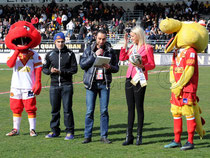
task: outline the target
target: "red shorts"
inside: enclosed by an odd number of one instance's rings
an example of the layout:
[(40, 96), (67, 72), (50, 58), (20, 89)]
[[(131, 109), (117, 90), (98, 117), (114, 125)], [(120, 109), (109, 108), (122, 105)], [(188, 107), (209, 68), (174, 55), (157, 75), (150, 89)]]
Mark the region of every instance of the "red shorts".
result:
[(10, 107), (13, 112), (13, 113), (17, 114), (21, 114), (23, 110), (24, 107), (26, 111), (29, 115), (36, 115), (36, 109), (37, 111), (36, 104), (36, 98), (31, 90), (24, 89), (24, 90), (21, 89), (11, 88), (10, 95)]
[(171, 93), (171, 97), (170, 101), (172, 105), (173, 104), (178, 106), (189, 105), (196, 105), (197, 100), (198, 100), (196, 96), (196, 93), (183, 92), (182, 95), (177, 98), (174, 93)]

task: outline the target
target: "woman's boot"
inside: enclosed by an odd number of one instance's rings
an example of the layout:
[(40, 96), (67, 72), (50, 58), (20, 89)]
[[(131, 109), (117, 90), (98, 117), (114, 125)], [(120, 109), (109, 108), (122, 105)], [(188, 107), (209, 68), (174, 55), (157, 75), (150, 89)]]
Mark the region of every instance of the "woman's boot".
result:
[(137, 145), (141, 145), (142, 143), (142, 135), (137, 135), (136, 144)]
[(123, 146), (129, 145), (134, 143), (133, 142), (134, 139), (133, 135), (127, 135), (126, 138), (125, 142), (122, 143)]

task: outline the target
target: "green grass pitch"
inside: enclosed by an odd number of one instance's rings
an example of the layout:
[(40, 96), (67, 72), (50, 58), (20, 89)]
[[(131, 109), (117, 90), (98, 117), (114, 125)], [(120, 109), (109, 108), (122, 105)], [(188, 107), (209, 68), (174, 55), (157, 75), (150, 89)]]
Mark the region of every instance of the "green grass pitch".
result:
[[(205, 127), (206, 133), (202, 141), (196, 132), (194, 139), (195, 149), (188, 151), (182, 151), (178, 148), (172, 149), (164, 149), (163, 146), (173, 140), (173, 120), (170, 111), (170, 95), (168, 74), (169, 66), (161, 67), (157, 66), (154, 70), (150, 71), (144, 106), (145, 112), (145, 125), (143, 131), (143, 145), (138, 146), (134, 145), (124, 146), (121, 145), (125, 139), (125, 135), (127, 120), (127, 108), (124, 89), (125, 76), (127, 67), (122, 65), (119, 72), (113, 75), (114, 77), (111, 87), (111, 92), (109, 108), (109, 114), (110, 118), (109, 125), (109, 134), (108, 138), (114, 143), (110, 144), (104, 144), (100, 142), (100, 121), (99, 102), (98, 98), (95, 113), (95, 118), (92, 142), (88, 144), (82, 144), (84, 133), (85, 114), (86, 110), (85, 97), (85, 89), (82, 82), (83, 72), (80, 68), (79, 71), (74, 77), (74, 82), (77, 82), (74, 86), (73, 107), (75, 122), (75, 139), (71, 141), (64, 141), (65, 136), (63, 120), (63, 112), (61, 109), (61, 126), (62, 132), (59, 138), (51, 139), (45, 139), (45, 135), (50, 131), (49, 125), (51, 117), (51, 107), (49, 101), (49, 88), (50, 80), (49, 76), (42, 74), (42, 86), (46, 86), (37, 98), (37, 129), (38, 137), (29, 137), (29, 126), (26, 112), (24, 110), (21, 125), (20, 136), (8, 137), (4, 135), (12, 129), (12, 113), (9, 106), (9, 93), (2, 94), (2, 92), (8, 92), (10, 88), (10, 83), (12, 71), (6, 65), (2, 64), (0, 66), (0, 158), (8, 158), (13, 157), (20, 158), (43, 158), (58, 158), (75, 158), (73, 157), (84, 158), (112, 157), (121, 158), (123, 157), (128, 158), (138, 157), (151, 158), (173, 158), (210, 157), (209, 149), (210, 147), (210, 96), (210, 67), (199, 67), (199, 82), (198, 95), (200, 99), (199, 104), (203, 112), (202, 115), (206, 121)], [(182, 145), (187, 141), (187, 131), (185, 118), (183, 118), (183, 124)], [(135, 121), (134, 136), (136, 136), (136, 123)]]

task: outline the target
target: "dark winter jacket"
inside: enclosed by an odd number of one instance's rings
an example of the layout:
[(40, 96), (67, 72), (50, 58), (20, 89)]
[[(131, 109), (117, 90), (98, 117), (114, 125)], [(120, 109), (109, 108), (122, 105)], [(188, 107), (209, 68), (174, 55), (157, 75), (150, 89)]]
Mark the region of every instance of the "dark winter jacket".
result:
[[(96, 69), (93, 65), (96, 58), (95, 50), (96, 48), (96, 43), (95, 41), (88, 45), (80, 60), (80, 65), (83, 70), (85, 70), (84, 76), (83, 77), (83, 81), (85, 85), (86, 88), (91, 89), (94, 80)], [(103, 57), (104, 56), (109, 57), (111, 58), (110, 65), (111, 66), (110, 69), (104, 69), (104, 76), (107, 88), (109, 87), (111, 82), (112, 82), (112, 74), (110, 73), (117, 73), (119, 70), (119, 68), (117, 56), (114, 52), (114, 51), (111, 47), (111, 45), (107, 42), (106, 42), (103, 49), (104, 49)]]
[[(51, 51), (46, 54), (45, 59), (43, 66), (43, 73), (44, 73), (51, 76), (51, 84), (52, 86), (56, 86), (67, 85), (72, 84), (72, 75), (76, 73), (77, 73), (78, 67), (77, 69), (77, 64), (75, 56), (76, 55), (65, 46), (64, 47), (64, 48), (59, 51), (57, 48)], [(61, 73), (59, 74), (55, 73), (51, 73), (51, 70), (49, 70), (53, 67), (59, 69)]]

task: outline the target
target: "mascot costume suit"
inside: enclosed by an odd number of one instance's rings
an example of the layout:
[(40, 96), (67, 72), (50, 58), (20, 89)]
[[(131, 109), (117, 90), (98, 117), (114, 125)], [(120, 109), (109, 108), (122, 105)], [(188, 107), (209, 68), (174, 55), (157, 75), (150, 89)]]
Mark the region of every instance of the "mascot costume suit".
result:
[(31, 23), (24, 21), (20, 21), (13, 24), (10, 28), (9, 32), (5, 38), (5, 42), (8, 48), (12, 50), (9, 57), (8, 56), (7, 65), (11, 68), (13, 68), (13, 73), (11, 82), (10, 99), (10, 107), (13, 113), (13, 130), (5, 135), (10, 136), (14, 136), (19, 134), (21, 119), (21, 115), (24, 107), (28, 114), (28, 118), (30, 127), (30, 136), (37, 136), (35, 131), (36, 125), (36, 99), (35, 95), (39, 95), (41, 90), (41, 79), (42, 63), (41, 58), (38, 53), (31, 49), (37, 46), (41, 41), (41, 36), (40, 34)]
[[(196, 94), (198, 83), (198, 69), (197, 52), (202, 52), (207, 47), (208, 41), (208, 33), (206, 28), (197, 23), (186, 23), (173, 19), (168, 18), (161, 21), (160, 26), (159, 26), (162, 32), (170, 34), (175, 33), (174, 38), (171, 39), (166, 46), (165, 53), (170, 52), (175, 47), (177, 48), (174, 53), (173, 56), (172, 64), (170, 68), (170, 81), (172, 85), (171, 88), (171, 110), (174, 120), (174, 132), (175, 138), (170, 144), (163, 146), (166, 148), (170, 148), (179, 147), (183, 150), (193, 149), (194, 147), (193, 140), (195, 129), (202, 139), (205, 133), (203, 126), (205, 122), (200, 115), (201, 111), (198, 105), (199, 100)], [(188, 140), (186, 144), (181, 147), (181, 141), (180, 142), (182, 131), (182, 116), (186, 116), (187, 124)]]

